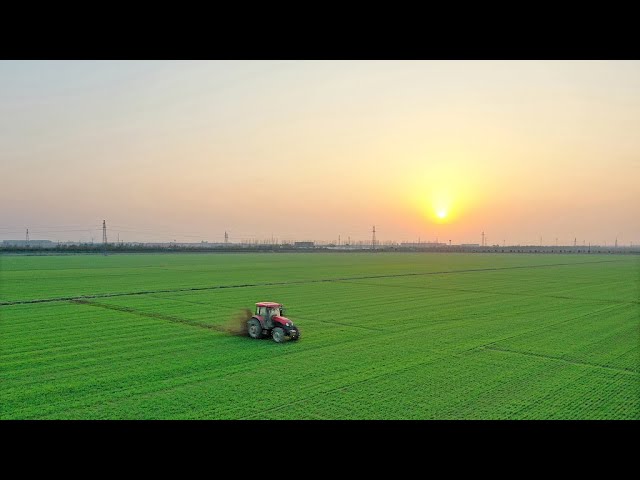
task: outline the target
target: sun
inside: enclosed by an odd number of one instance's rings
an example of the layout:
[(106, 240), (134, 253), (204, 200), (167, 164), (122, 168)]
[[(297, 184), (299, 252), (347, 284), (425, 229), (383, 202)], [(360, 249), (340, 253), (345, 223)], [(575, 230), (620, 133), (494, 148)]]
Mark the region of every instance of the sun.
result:
[(457, 195), (455, 195), (451, 188), (440, 187), (438, 188), (428, 188), (426, 192), (417, 188), (414, 193), (416, 203), (420, 213), (420, 216), (430, 224), (435, 225), (435, 224), (442, 225), (453, 223), (457, 220), (460, 214), (460, 210)]

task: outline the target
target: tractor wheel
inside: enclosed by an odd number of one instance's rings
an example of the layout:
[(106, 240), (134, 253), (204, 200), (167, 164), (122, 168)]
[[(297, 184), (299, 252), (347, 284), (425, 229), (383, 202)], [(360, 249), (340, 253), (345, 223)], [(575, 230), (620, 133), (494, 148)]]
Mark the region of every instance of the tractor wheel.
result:
[(285, 341), (285, 334), (283, 329), (279, 327), (277, 327), (272, 330), (272, 335), (273, 339), (276, 343), (280, 343)]
[(295, 341), (299, 340), (300, 336), (300, 332), (298, 331), (296, 334), (290, 337), (292, 341)]
[(247, 322), (248, 332), (248, 333), (251, 338), (258, 339), (262, 337), (262, 327), (260, 323), (257, 319), (253, 318)]

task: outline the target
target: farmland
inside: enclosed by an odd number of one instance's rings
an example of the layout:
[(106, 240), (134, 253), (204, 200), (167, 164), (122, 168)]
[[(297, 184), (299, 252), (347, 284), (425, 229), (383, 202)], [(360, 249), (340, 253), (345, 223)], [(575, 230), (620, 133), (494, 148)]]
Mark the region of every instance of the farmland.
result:
[[(620, 419), (640, 419), (640, 257), (617, 255), (541, 255), (383, 253), (263, 254), (162, 254), (39, 256), (0, 256), (0, 419)], [(264, 300), (282, 302), (302, 332), (301, 341), (282, 344), (229, 335), (220, 328), (236, 311)]]

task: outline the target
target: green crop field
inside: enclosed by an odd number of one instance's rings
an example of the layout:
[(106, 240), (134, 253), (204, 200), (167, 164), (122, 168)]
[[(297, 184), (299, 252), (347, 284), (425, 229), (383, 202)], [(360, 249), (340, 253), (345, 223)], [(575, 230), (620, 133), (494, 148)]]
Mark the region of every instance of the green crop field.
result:
[[(640, 258), (628, 255), (514, 255), (504, 254), (336, 253), (266, 254), (172, 254), (44, 256), (0, 256), (0, 419), (640, 419)], [(287, 305), (287, 315), (301, 327), (302, 340), (282, 344), (230, 335), (221, 328), (240, 308), (252, 308), (256, 301), (277, 301)]]

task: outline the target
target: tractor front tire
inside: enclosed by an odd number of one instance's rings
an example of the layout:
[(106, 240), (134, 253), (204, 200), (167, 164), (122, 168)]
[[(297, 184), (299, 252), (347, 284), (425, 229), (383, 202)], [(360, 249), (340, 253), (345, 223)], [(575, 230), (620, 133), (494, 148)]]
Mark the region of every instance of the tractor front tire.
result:
[(300, 336), (300, 332), (299, 331), (294, 335), (293, 335), (290, 337), (292, 341), (296, 341), (299, 340)]
[(262, 327), (260, 323), (257, 319), (253, 318), (247, 322), (248, 333), (250, 337), (256, 339), (260, 339), (262, 336)]
[(283, 329), (279, 327), (277, 327), (272, 330), (272, 334), (273, 340), (277, 343), (281, 343), (285, 341), (285, 334)]

